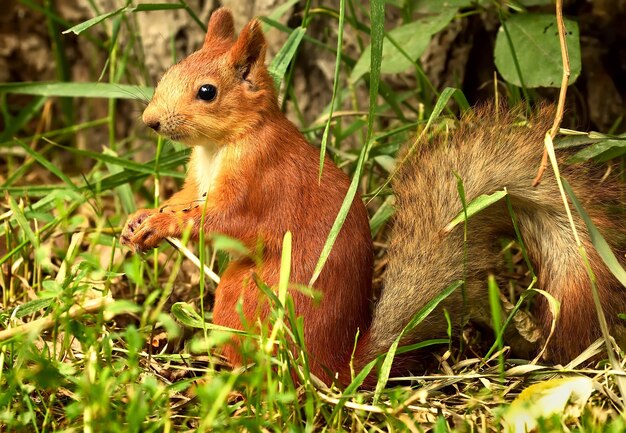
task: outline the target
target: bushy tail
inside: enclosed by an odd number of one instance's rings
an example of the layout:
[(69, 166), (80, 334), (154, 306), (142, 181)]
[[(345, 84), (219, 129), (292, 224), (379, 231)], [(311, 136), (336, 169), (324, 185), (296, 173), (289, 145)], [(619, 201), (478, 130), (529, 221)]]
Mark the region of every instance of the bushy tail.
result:
[[(375, 309), (372, 325), (357, 347), (355, 363), (358, 369), (377, 355), (386, 351), (411, 318), (429, 301), (455, 280), (466, 280), (465, 297), (459, 289), (451, 295), (424, 321), (404, 339), (403, 344), (446, 336), (447, 323), (442, 312), (443, 307), (449, 312), (454, 324), (459, 326), (466, 317), (490, 317), (485, 276), (502, 266), (500, 237), (516, 238), (504, 199), (469, 219), (466, 252), (464, 246), (462, 223), (448, 233), (444, 229), (462, 209), (455, 173), (462, 179), (467, 203), (479, 196), (506, 188), (517, 219), (522, 238), (538, 279), (538, 286), (560, 301), (560, 315), (546, 355), (555, 362), (565, 362), (576, 356), (600, 335), (588, 274), (577, 248), (552, 171), (548, 168), (539, 187), (531, 187), (543, 150), (543, 140), (553, 118), (552, 109), (544, 108), (523, 127), (513, 113), (488, 107), (476, 111), (461, 122), (459, 127), (448, 134), (440, 134), (429, 143), (419, 143), (419, 149), (398, 175), (394, 186), (397, 210), (388, 251), (388, 265), (383, 293)], [(599, 229), (623, 260), (625, 242), (623, 192), (618, 184), (608, 180), (600, 182), (589, 166), (562, 167), (563, 173)], [(626, 312), (626, 292), (605, 266), (593, 247), (583, 221), (575, 214), (578, 231), (589, 257), (604, 310), (610, 323), (615, 324), (618, 312)], [(536, 315), (546, 337), (551, 326), (552, 316), (545, 301), (539, 300)], [(620, 215), (610, 215), (611, 203)]]

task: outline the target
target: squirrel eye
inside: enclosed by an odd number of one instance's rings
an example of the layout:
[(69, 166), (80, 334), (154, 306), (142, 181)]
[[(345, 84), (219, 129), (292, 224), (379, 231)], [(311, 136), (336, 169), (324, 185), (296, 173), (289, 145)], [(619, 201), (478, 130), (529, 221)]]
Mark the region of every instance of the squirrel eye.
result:
[(210, 84), (203, 84), (199, 89), (197, 94), (197, 98), (198, 98), (205, 101), (210, 101), (214, 100), (217, 95), (217, 90), (215, 86)]

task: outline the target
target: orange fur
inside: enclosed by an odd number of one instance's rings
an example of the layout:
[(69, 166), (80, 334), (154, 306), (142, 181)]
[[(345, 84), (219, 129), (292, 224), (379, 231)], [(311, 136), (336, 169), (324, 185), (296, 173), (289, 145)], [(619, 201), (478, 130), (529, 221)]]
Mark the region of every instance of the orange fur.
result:
[[(445, 335), (447, 327), (441, 309), (449, 310), (456, 326), (462, 324), (464, 317), (485, 317), (485, 275), (497, 267), (499, 257), (498, 236), (512, 234), (511, 220), (501, 201), (469, 220), (468, 273), (464, 275), (464, 243), (461, 225), (448, 233), (443, 229), (461, 209), (454, 171), (463, 178), (468, 201), (506, 187), (519, 219), (522, 236), (537, 271), (539, 286), (561, 301), (562, 311), (548, 354), (559, 362), (575, 356), (599, 335), (588, 281), (564, 218), (553, 175), (547, 173), (540, 188), (530, 188), (536, 162), (540, 159), (542, 138), (551, 117), (549, 110), (539, 114), (531, 127), (515, 127), (512, 115), (489, 107), (462, 122), (459, 130), (431, 145), (423, 142), (417, 155), (406, 165), (394, 186), (399, 206), (389, 247), (389, 263), (383, 292), (373, 314), (370, 310), (372, 266), (372, 248), (367, 213), (360, 197), (356, 197), (323, 271), (314, 288), (323, 294), (319, 305), (296, 289), (292, 291), (296, 314), (304, 318), (305, 342), (312, 372), (329, 383), (337, 372), (341, 383), (350, 382), (349, 361), (357, 329), (361, 332), (354, 361), (357, 370), (386, 350), (415, 313), (452, 281), (467, 277), (468, 304), (464, 308), (461, 293), (454, 293), (404, 340), (404, 344)], [(242, 300), (244, 316), (250, 324), (266, 318), (270, 309), (250, 276), (257, 274), (266, 284), (277, 285), (284, 233), (293, 232), (292, 283), (307, 284), (349, 186), (348, 177), (327, 159), (322, 178), (318, 181), (319, 154), (280, 111), (273, 82), (264, 64), (266, 43), (258, 21), (250, 21), (235, 40), (232, 14), (221, 8), (211, 18), (203, 47), (166, 72), (142, 118), (159, 133), (194, 147), (185, 186), (158, 209), (144, 209), (131, 216), (120, 237), (123, 243), (140, 252), (157, 246), (165, 237), (179, 237), (189, 228), (196, 239), (200, 230), (208, 233), (219, 232), (241, 240), (253, 251), (260, 242), (263, 246), (261, 265), (245, 258), (230, 262), (215, 293), (214, 322), (222, 326), (242, 328), (236, 305)], [(610, 315), (609, 323), (616, 324), (615, 314), (626, 308), (624, 292), (593, 250), (581, 220), (577, 219), (597, 280), (603, 304)], [(598, 203), (591, 203), (593, 218), (602, 230), (615, 232), (614, 246), (624, 246), (624, 229), (612, 222)], [(571, 182), (580, 198), (594, 197), (585, 177)], [(539, 301), (538, 316), (547, 335), (552, 317), (546, 305)], [(198, 89), (206, 84), (218, 88), (212, 101), (198, 99)], [(242, 362), (236, 340), (224, 352), (233, 365)], [(408, 368), (412, 360), (405, 358), (393, 365), (399, 372)]]
[[(322, 179), (318, 182), (319, 152), (309, 145), (297, 129), (280, 111), (272, 80), (264, 65), (265, 41), (257, 20), (253, 21), (244, 28), (235, 43), (231, 39), (229, 13), (222, 9), (213, 14), (204, 46), (168, 71), (160, 81), (152, 101), (143, 114), (145, 123), (160, 121), (160, 132), (194, 146), (188, 176), (183, 189), (163, 204), (160, 210), (143, 210), (131, 217), (122, 235), (123, 242), (137, 250), (153, 249), (167, 236), (180, 237), (189, 223), (196, 237), (199, 230), (222, 233), (240, 239), (253, 251), (260, 241), (264, 247), (261, 268), (247, 258), (231, 262), (222, 277), (217, 289), (214, 310), (214, 323), (234, 328), (242, 328), (236, 308), (238, 301), (243, 299), (243, 311), (249, 323), (268, 315), (268, 304), (260, 301), (260, 290), (250, 278), (254, 272), (268, 285), (277, 285), (284, 233), (291, 231), (293, 235), (291, 283), (307, 285), (310, 279), (326, 238), (349, 186), (349, 180), (330, 160), (326, 161)], [(367, 213), (361, 199), (357, 196), (315, 288), (323, 294), (319, 306), (308, 296), (296, 290), (292, 291), (296, 313), (304, 318), (305, 339), (313, 372), (328, 382), (331, 377), (326, 371), (337, 371), (351, 351), (357, 329), (365, 329), (369, 325), (372, 266), (371, 241)], [(206, 83), (217, 85), (218, 97), (210, 103), (195, 98), (198, 87)], [(225, 354), (233, 364), (241, 363), (236, 345), (225, 348)], [(201, 190), (207, 190), (204, 227), (200, 227), (204, 203)], [(210, 173), (201, 172), (211, 160)], [(201, 184), (207, 179), (213, 179), (209, 188)], [(219, 154), (219, 163), (213, 163), (215, 154)]]

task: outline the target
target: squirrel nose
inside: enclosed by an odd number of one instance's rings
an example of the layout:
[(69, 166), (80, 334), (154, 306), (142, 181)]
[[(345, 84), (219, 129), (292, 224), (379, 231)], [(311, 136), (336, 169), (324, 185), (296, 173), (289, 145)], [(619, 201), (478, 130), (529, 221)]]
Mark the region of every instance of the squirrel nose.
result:
[(160, 122), (157, 120), (153, 119), (149, 119), (145, 121), (146, 125), (155, 131), (158, 132), (160, 128)]

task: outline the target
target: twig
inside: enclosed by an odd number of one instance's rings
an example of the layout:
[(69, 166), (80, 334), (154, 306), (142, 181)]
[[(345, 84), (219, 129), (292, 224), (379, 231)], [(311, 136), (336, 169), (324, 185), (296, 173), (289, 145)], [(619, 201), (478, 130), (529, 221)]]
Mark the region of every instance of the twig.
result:
[(113, 303), (113, 299), (109, 297), (103, 297), (90, 300), (81, 305), (75, 305), (70, 308), (68, 312), (64, 313), (57, 317), (52, 314), (16, 327), (10, 328), (0, 331), (0, 341), (4, 341), (18, 335), (30, 333), (32, 331), (42, 331), (51, 328), (60, 319), (68, 317), (73, 318), (98, 311)]
[(204, 264), (201, 265), (199, 258), (194, 255), (189, 249), (185, 247), (179, 239), (168, 237), (166, 239), (168, 243), (178, 250), (198, 268), (202, 268), (206, 276), (217, 284), (220, 282), (220, 277)]
[[(361, 404), (351, 401), (346, 401), (342, 403), (346, 407), (352, 409), (365, 411), (373, 413), (379, 413), (388, 414), (392, 413), (390, 409), (382, 408), (377, 406), (366, 404)], [(323, 400), (328, 403), (333, 405), (337, 405), (341, 403), (341, 400), (337, 398), (328, 396), (322, 392), (318, 392), (318, 396)]]
[[(556, 137), (563, 117), (565, 103), (567, 90), (570, 74), (569, 56), (566, 42), (565, 29), (562, 10), (563, 4), (563, 0), (556, 0), (556, 16), (560, 43), (563, 69), (562, 81), (554, 121), (550, 131), (550, 135), (552, 140)], [(544, 147), (541, 163), (536, 176), (533, 181), (532, 186), (535, 187), (540, 184), (543, 174), (548, 165), (548, 150)]]

